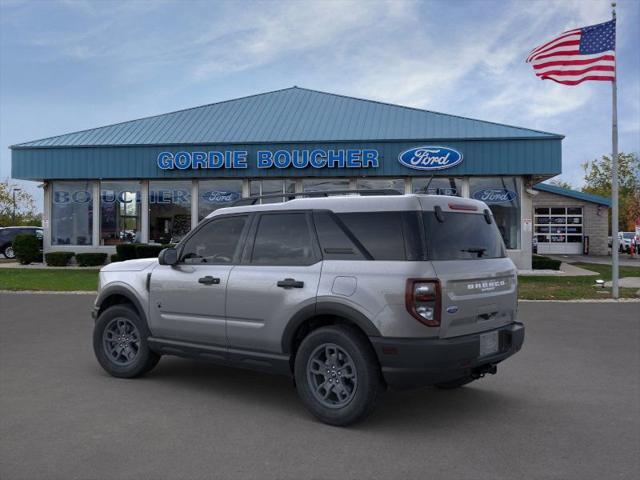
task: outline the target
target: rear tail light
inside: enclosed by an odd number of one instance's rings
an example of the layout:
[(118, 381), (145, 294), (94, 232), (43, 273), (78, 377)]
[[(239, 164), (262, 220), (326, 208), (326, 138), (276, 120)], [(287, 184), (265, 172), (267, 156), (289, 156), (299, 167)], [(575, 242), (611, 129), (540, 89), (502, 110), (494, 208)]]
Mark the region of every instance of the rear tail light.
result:
[(428, 326), (435, 327), (440, 325), (440, 315), (441, 295), (440, 284), (438, 280), (426, 279), (407, 279), (405, 298), (407, 310), (415, 319)]

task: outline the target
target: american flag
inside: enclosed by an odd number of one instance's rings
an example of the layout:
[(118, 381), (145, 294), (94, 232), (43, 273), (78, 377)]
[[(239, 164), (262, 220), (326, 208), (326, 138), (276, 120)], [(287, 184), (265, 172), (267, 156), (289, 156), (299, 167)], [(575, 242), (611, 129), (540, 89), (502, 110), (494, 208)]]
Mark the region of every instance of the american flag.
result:
[(613, 81), (615, 77), (615, 19), (604, 23), (567, 31), (550, 41), (532, 50), (526, 61), (532, 64), (535, 74), (542, 79), (549, 79), (565, 85), (576, 85), (588, 80), (605, 81)]

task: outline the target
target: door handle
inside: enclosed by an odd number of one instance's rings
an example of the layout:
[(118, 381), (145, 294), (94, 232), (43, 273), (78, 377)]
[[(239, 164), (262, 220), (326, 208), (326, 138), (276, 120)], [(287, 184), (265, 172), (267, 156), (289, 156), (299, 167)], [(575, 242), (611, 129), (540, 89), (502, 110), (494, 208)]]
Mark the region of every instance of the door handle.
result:
[(294, 279), (290, 278), (286, 278), (283, 280), (281, 280), (277, 282), (277, 286), (279, 287), (286, 288), (303, 288), (304, 286), (304, 282), (302, 281), (298, 281)]
[(198, 283), (208, 285), (216, 284), (214, 285), (220, 284), (220, 278), (215, 278), (211, 276), (206, 276), (198, 279)]

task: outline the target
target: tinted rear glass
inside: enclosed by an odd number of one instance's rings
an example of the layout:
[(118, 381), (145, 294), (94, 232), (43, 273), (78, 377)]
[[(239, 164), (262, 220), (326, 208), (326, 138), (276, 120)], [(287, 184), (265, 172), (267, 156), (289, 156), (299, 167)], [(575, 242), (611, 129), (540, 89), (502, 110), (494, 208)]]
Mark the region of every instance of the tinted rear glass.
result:
[(505, 256), (504, 244), (494, 221), (488, 224), (482, 214), (442, 212), (443, 223), (439, 221), (433, 212), (424, 212), (423, 217), (429, 260), (454, 260), (500, 258)]
[(261, 265), (309, 265), (315, 262), (314, 247), (313, 240), (307, 222), (305, 213), (280, 213), (276, 214), (262, 214), (259, 220), (251, 259), (251, 263)]
[(359, 212), (357, 213), (340, 213), (336, 215), (348, 229), (363, 246), (374, 260), (407, 260), (402, 224), (403, 220), (402, 212)]

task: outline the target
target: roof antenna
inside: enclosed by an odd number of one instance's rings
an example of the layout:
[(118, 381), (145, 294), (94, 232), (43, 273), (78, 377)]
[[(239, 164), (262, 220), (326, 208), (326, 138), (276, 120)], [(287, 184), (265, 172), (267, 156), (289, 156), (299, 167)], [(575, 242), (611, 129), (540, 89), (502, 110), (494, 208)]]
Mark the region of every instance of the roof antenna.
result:
[(432, 174), (426, 186), (425, 185), (424, 193), (427, 194), (428, 194), (428, 189), (434, 177), (434, 174)]

